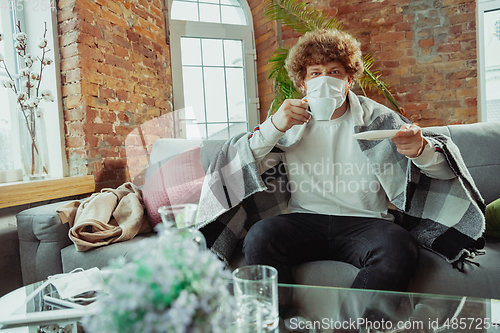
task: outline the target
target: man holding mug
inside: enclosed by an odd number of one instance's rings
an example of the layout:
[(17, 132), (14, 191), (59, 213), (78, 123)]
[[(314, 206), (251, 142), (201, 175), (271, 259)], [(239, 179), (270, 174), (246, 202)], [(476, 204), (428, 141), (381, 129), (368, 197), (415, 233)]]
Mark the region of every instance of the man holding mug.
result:
[[(350, 92), (353, 82), (363, 73), (363, 62), (359, 43), (348, 34), (337, 30), (318, 30), (304, 34), (290, 51), (285, 65), (292, 81), (304, 94), (305, 98), (286, 100), (277, 111), (254, 131), (250, 138), (250, 147), (256, 162), (261, 164), (277, 145), (284, 140), (290, 144), (283, 145), (278, 158), (285, 164), (291, 197), (288, 203), (289, 214), (284, 214), (261, 220), (251, 227), (244, 240), (244, 251), (247, 264), (269, 265), (277, 268), (279, 283), (294, 283), (290, 267), (309, 261), (335, 260), (349, 263), (361, 269), (351, 287), (366, 289), (406, 291), (417, 267), (419, 255), (418, 243), (407, 230), (393, 222), (394, 218), (388, 211), (387, 199), (394, 199), (393, 191), (399, 193), (404, 190), (394, 188), (405, 182), (405, 174), (393, 168), (393, 164), (384, 164), (385, 158), (379, 153), (397, 151), (395, 160), (409, 159), (422, 173), (431, 178), (447, 180), (456, 177), (432, 138), (424, 137), (420, 128), (402, 117), (392, 124), (385, 111), (378, 116), (376, 110), (384, 107), (369, 99)], [(393, 138), (381, 141), (357, 140), (354, 136), (356, 127), (361, 128), (368, 118), (372, 124), (384, 124), (375, 128), (398, 130)], [(373, 145), (386, 148), (374, 154)], [(258, 165), (264, 170), (270, 166)], [(370, 125), (362, 129), (370, 131)]]

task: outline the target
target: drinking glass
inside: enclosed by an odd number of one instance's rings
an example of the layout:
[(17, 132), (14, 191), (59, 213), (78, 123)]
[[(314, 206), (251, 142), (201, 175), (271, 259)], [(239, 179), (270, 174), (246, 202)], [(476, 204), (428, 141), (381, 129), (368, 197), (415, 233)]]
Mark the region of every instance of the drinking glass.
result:
[(244, 331), (253, 329), (254, 332), (269, 332), (275, 329), (279, 323), (277, 284), (277, 270), (271, 266), (261, 265), (252, 265), (239, 268), (232, 272), (234, 293), (237, 301), (237, 326)]
[(163, 223), (166, 227), (166, 231), (174, 232), (180, 234), (187, 232), (189, 232), (192, 239), (199, 245), (202, 250), (207, 248), (205, 236), (195, 227), (196, 217), (198, 208), (198, 204), (176, 204), (178, 205), (163, 206), (158, 209)]

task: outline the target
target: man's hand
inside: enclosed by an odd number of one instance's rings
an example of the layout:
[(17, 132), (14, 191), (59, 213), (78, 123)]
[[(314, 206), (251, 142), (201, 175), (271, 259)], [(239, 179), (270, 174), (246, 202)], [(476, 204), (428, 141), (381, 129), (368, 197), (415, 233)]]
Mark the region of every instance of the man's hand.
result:
[(392, 140), (396, 145), (398, 152), (410, 158), (414, 158), (419, 156), (422, 152), (424, 148), (427, 144), (427, 141), (423, 137), (421, 128), (416, 125), (412, 124), (405, 124), (401, 126), (400, 130)]
[(276, 113), (271, 116), (271, 120), (275, 127), (281, 132), (285, 132), (293, 126), (303, 124), (310, 119), (310, 115), (307, 111), (308, 105), (306, 100), (294, 99), (286, 99)]

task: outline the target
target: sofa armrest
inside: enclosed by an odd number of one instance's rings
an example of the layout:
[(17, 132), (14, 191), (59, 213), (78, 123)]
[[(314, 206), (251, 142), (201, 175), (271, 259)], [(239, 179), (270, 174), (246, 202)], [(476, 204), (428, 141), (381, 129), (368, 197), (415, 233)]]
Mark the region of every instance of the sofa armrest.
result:
[(69, 228), (69, 224), (62, 224), (56, 209), (67, 202), (58, 202), (24, 210), (17, 215), (18, 233), (20, 246), (21, 266), (24, 286), (25, 285), (45, 279), (49, 276), (55, 274), (62, 273), (61, 249), (73, 243), (68, 236)]

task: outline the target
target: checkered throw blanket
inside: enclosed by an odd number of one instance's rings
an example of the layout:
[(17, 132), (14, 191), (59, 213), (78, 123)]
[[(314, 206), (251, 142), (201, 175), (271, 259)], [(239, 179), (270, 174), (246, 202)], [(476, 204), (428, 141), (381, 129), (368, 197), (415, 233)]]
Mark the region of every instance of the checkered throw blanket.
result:
[[(398, 153), (392, 140), (357, 140), (371, 165), (383, 166), (376, 175), (389, 200), (398, 210), (392, 211), (397, 223), (406, 228), (422, 246), (433, 251), (452, 263), (464, 260), (481, 248), (481, 237), (485, 228), (484, 215), (485, 205), (464, 163), (457, 147), (449, 138), (424, 129), (424, 135), (446, 159), (457, 178), (449, 180), (441, 180), (428, 177), (406, 157)], [(287, 206), (290, 194), (287, 190), (287, 177), (283, 163), (276, 159), (276, 155), (293, 148), (300, 139), (302, 131), (301, 126), (295, 126), (278, 141), (276, 146), (262, 163), (270, 168), (261, 174), (250, 149), (249, 140), (253, 132), (241, 134), (227, 141), (210, 165), (201, 194), (197, 224), (206, 237), (210, 249), (227, 262), (238, 241), (244, 237), (251, 226), (259, 220), (287, 212)], [(350, 92), (349, 97), (351, 114), (354, 119), (356, 133), (374, 130), (397, 129), (409, 121), (397, 113), (369, 99)]]

